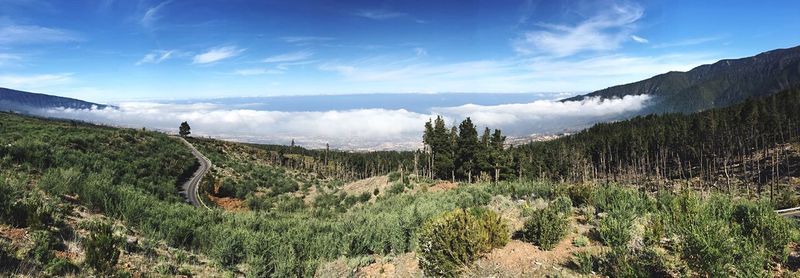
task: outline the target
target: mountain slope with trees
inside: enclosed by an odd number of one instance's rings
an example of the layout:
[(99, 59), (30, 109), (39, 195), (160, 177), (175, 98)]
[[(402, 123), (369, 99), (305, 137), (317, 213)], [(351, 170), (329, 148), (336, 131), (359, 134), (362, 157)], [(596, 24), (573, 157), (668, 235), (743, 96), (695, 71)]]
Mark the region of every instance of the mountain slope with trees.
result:
[(592, 97), (609, 98), (618, 98), (628, 95), (648, 94), (655, 97), (650, 107), (639, 112), (640, 116), (651, 113), (679, 112), (686, 113), (696, 112), (712, 108), (724, 107), (742, 102), (746, 99), (770, 95), (782, 91), (800, 86), (800, 46), (791, 48), (774, 50), (762, 53), (755, 56), (737, 59), (725, 59), (712, 64), (699, 66), (687, 72), (671, 72), (658, 75), (648, 79), (628, 84), (615, 86), (587, 94), (566, 99), (563, 101), (577, 101)]
[(5, 88), (0, 88), (0, 111), (13, 111), (26, 113), (30, 113), (40, 109), (60, 108), (75, 109), (104, 109), (111, 106), (94, 103), (76, 99), (21, 91)]

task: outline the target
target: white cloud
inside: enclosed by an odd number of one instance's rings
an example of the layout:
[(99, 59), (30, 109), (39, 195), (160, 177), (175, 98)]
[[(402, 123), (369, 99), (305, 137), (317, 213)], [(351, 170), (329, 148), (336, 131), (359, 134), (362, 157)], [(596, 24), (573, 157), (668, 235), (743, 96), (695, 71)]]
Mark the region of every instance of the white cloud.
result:
[(384, 10), (361, 10), (355, 13), (356, 17), (357, 16), (375, 20), (381, 20), (397, 18), (406, 16), (408, 14), (404, 13)]
[(621, 115), (626, 113), (639, 111), (647, 105), (651, 97), (647, 95), (628, 95), (620, 99), (610, 99), (602, 100), (598, 98), (594, 98), (581, 101), (573, 101), (565, 102), (546, 100), (537, 101), (529, 103), (488, 106), (470, 104), (456, 107), (434, 109), (437, 113), (458, 118), (471, 117), (477, 125), (498, 126), (520, 131), (529, 132), (553, 131), (554, 129), (573, 128), (589, 122), (596, 122), (610, 116)]
[(281, 37), (280, 40), (281, 40), (288, 43), (305, 44), (319, 42), (330, 41), (335, 39), (331, 37), (308, 36), (289, 36), (287, 37)]
[(562, 59), (546, 57), (500, 60), (480, 60), (446, 63), (429, 63), (422, 56), (403, 60), (390, 57), (375, 57), (351, 61), (342, 61), (321, 63), (317, 69), (341, 75), (352, 87), (347, 89), (368, 92), (390, 91), (397, 92), (520, 92), (561, 92), (592, 91), (615, 85), (636, 81), (669, 71), (677, 70), (684, 71), (705, 63), (713, 62), (717, 58), (714, 54), (700, 53), (688, 53), (651, 56), (605, 55), (586, 59)]
[(80, 37), (69, 31), (61, 29), (44, 27), (33, 25), (8, 25), (0, 27), (0, 44), (28, 44), (43, 43), (66, 42), (79, 41)]
[(421, 47), (417, 47), (413, 49), (415, 54), (418, 56), (427, 56), (427, 54), (428, 54), (426, 49)]
[(23, 89), (28, 88), (41, 88), (49, 86), (67, 83), (72, 81), (72, 73), (60, 73), (58, 74), (47, 74), (25, 75), (0, 75), (0, 87), (15, 88)]
[(267, 58), (261, 61), (267, 63), (278, 63), (293, 62), (305, 60), (313, 56), (313, 53), (308, 51), (300, 51), (296, 52), (288, 53), (272, 56)]
[(645, 44), (649, 42), (650, 41), (646, 39), (638, 36), (636, 35), (631, 35), (631, 39), (639, 43), (641, 43)]
[(240, 49), (234, 46), (227, 46), (221, 47), (213, 48), (204, 53), (193, 56), (193, 64), (205, 64), (217, 62), (225, 59), (237, 56), (246, 50), (244, 49)]
[(173, 54), (175, 50), (155, 50), (145, 55), (143, 58), (136, 62), (136, 65), (149, 64), (158, 64), (170, 58)]
[(470, 117), (481, 127), (488, 125), (493, 128), (501, 128), (505, 133), (523, 135), (551, 130), (555, 127), (584, 127), (601, 119), (635, 111), (647, 105), (648, 96), (629, 96), (622, 99), (605, 100), (593, 99), (577, 102), (539, 101), (523, 104), (512, 104), (492, 106), (468, 105), (454, 107), (434, 108), (431, 113), (418, 113), (405, 110), (366, 109), (314, 112), (289, 112), (230, 109), (219, 105), (203, 103), (187, 104), (167, 104), (132, 102), (119, 104), (119, 109), (89, 110), (52, 109), (44, 112), (46, 116), (62, 117), (132, 127), (144, 127), (174, 131), (180, 122), (188, 121), (196, 135), (255, 142), (286, 143), (293, 139), (307, 146), (320, 147), (329, 142), (332, 146), (350, 149), (374, 149), (378, 148), (411, 149), (420, 147), (420, 136), (425, 122), (437, 113), (444, 114), (448, 123)]
[(586, 51), (603, 51), (617, 49), (621, 43), (630, 38), (631, 33), (635, 28), (635, 23), (644, 15), (644, 11), (639, 5), (625, 4), (615, 4), (610, 8), (599, 12), (595, 15), (575, 25), (540, 24), (541, 30), (526, 32), (512, 43), (518, 53), (526, 55), (549, 55), (559, 57), (567, 56)]
[(247, 69), (242, 69), (236, 70), (232, 73), (235, 75), (246, 76), (253, 76), (269, 74), (281, 74), (284, 72), (283, 71), (271, 69), (257, 68), (249, 68)]
[(18, 55), (14, 54), (6, 53), (0, 53), (0, 66), (4, 66), (8, 64), (22, 61), (22, 57)]
[(658, 44), (653, 46), (653, 48), (661, 48), (678, 47), (695, 45), (702, 44), (723, 39), (719, 36), (713, 36), (711, 37), (703, 37), (687, 39), (673, 42), (663, 43)]
[(145, 12), (140, 20), (140, 23), (142, 26), (150, 28), (161, 18), (160, 11), (167, 5), (171, 3), (171, 1), (164, 1), (155, 6), (148, 8)]

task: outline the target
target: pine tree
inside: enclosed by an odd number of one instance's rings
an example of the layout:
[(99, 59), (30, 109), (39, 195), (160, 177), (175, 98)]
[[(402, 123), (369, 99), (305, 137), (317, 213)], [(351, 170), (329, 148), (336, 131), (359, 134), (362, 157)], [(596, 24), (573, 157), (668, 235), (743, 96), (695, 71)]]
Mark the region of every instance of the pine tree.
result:
[(179, 129), (179, 135), (182, 137), (187, 137), (190, 133), (191, 135), (191, 129), (188, 123), (188, 122), (185, 121), (181, 123)]
[(476, 162), (476, 153), (480, 147), (479, 144), (476, 127), (468, 116), (459, 126), (459, 132), (457, 142), (456, 163), (459, 176), (464, 177), (471, 183), (473, 175), (478, 166)]

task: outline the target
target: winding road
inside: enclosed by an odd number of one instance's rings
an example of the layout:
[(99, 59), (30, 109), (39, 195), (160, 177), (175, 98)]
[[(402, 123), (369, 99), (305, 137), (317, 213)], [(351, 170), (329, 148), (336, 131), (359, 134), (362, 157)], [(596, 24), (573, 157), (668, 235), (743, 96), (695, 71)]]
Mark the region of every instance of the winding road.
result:
[(210, 210), (210, 209), (202, 200), (199, 196), (198, 187), (202, 179), (209, 170), (211, 166), (211, 162), (190, 143), (182, 137), (178, 137), (181, 141), (189, 147), (192, 153), (199, 161), (200, 165), (191, 178), (182, 185), (182, 192), (187, 202), (196, 207), (204, 207)]

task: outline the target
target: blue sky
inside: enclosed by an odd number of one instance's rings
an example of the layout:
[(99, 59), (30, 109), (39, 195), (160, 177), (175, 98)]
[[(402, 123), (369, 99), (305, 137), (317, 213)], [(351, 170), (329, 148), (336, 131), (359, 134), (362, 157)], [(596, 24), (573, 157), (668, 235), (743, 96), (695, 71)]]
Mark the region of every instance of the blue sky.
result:
[(695, 66), (725, 58), (749, 56), (766, 50), (796, 46), (800, 37), (800, 1), (464, 1), (314, 1), (106, 0), (78, 1), (0, 0), (0, 86), (98, 101), (316, 94), (434, 92), (584, 92), (641, 79), (670, 70), (687, 70)]

